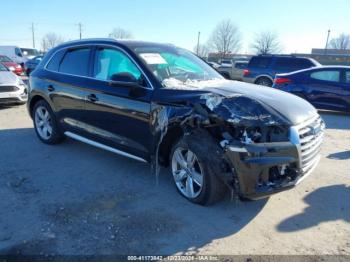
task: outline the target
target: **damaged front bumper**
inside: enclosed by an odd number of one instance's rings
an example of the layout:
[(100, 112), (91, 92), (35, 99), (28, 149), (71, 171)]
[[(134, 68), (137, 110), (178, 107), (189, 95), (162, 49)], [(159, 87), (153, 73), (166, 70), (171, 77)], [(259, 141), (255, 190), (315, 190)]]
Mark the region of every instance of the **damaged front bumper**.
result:
[[(269, 196), (269, 195), (289, 189), (295, 186), (308, 176), (314, 169), (317, 165), (320, 159), (319, 153), (323, 138), (324, 123), (319, 117), (314, 120), (315, 125), (304, 125), (300, 127), (292, 127), (290, 131), (290, 142), (254, 143), (250, 144), (236, 143), (230, 143), (225, 146), (225, 156), (236, 178), (234, 188), (240, 196), (250, 199), (257, 199)], [(317, 122), (320, 127), (316, 132), (314, 132)], [(310, 128), (310, 126), (313, 128), (306, 133), (305, 128)]]

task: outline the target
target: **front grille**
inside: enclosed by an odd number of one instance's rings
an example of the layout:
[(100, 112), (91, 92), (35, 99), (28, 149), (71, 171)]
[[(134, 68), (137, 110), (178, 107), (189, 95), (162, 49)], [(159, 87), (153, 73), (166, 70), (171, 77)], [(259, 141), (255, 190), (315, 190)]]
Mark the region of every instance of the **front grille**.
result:
[(302, 172), (305, 173), (309, 171), (314, 165), (316, 161), (319, 154), (321, 145), (323, 140), (325, 124), (324, 123), (320, 116), (318, 116), (306, 122), (298, 127), (298, 131), (300, 147), (300, 155), (301, 153), (300, 159)]
[(14, 92), (19, 90), (19, 88), (15, 86), (0, 86), (0, 92)]

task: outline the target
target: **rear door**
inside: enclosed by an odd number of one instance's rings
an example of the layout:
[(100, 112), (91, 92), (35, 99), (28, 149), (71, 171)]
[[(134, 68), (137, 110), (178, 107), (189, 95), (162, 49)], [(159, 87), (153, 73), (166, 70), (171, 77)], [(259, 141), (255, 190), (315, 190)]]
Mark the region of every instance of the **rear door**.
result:
[(312, 72), (309, 76), (310, 80), (308, 99), (312, 103), (318, 108), (332, 110), (344, 110), (347, 106), (346, 101), (343, 96), (344, 94), (343, 83), (341, 83), (341, 69), (324, 69)]
[[(95, 48), (94, 61), (94, 67), (92, 75), (93, 80), (93, 84), (89, 87), (86, 102), (86, 122), (89, 127), (90, 132), (94, 139), (104, 144), (147, 160), (151, 149), (152, 136), (150, 126), (150, 104), (152, 92), (151, 85), (142, 79), (145, 79), (140, 69), (125, 51), (117, 47), (99, 46)], [(117, 82), (111, 80), (124, 75), (130, 75), (141, 82), (144, 82), (144, 87), (131, 87), (128, 82), (124, 82), (120, 80)]]
[(89, 79), (90, 63), (92, 52), (91, 46), (85, 46), (81, 47), (77, 47), (61, 50), (54, 55), (47, 65), (48, 75), (45, 88), (47, 89), (60, 123), (64, 128), (66, 130), (83, 135), (85, 130), (84, 119), (85, 114), (84, 109), (86, 95), (87, 97), (86, 87), (91, 84), (91, 80)]

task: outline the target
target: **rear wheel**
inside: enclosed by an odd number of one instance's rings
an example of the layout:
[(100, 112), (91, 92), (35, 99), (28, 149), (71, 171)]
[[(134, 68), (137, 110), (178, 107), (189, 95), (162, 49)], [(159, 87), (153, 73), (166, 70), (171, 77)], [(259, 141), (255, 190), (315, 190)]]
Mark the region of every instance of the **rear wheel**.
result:
[(209, 135), (200, 132), (183, 138), (173, 147), (170, 157), (171, 168), (175, 184), (180, 194), (190, 201), (197, 204), (206, 205), (214, 203), (222, 198), (227, 188), (225, 184), (217, 177), (218, 173), (221, 172), (220, 164), (221, 162), (219, 157), (220, 153), (217, 145)]
[(255, 83), (255, 84), (265, 86), (272, 87), (273, 83), (269, 78), (265, 77), (262, 77), (258, 78), (256, 82)]
[(43, 100), (39, 100), (35, 105), (33, 109), (33, 114), (32, 112), (33, 117), (35, 130), (38, 137), (41, 141), (47, 144), (56, 144), (62, 142), (64, 138), (64, 136), (60, 131), (57, 124), (55, 116), (51, 108), (47, 102)]

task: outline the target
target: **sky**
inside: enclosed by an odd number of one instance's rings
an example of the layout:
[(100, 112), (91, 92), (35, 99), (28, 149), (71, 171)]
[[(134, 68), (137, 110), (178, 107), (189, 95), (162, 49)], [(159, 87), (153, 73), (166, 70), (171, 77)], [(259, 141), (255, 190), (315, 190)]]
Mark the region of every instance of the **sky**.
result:
[(277, 34), (284, 53), (310, 53), (312, 48), (324, 48), (326, 43), (327, 31), (331, 29), (330, 38), (335, 37), (341, 33), (350, 34), (350, 0), (225, 0), (122, 0), (100, 0), (96, 1), (80, 0), (51, 0), (9, 1), (1, 0), (0, 45), (17, 45), (21, 47), (32, 47), (32, 41), (31, 24), (34, 23), (36, 48), (40, 48), (41, 40), (46, 33), (53, 32), (61, 36), (67, 41), (79, 38), (78, 22), (83, 24), (82, 38), (105, 37), (117, 26), (131, 31), (135, 39), (149, 41), (169, 43), (192, 50), (197, 43), (198, 32), (201, 32), (200, 43), (206, 43), (217, 23), (225, 19), (231, 19), (239, 29), (242, 39), (240, 53), (252, 53), (251, 43), (258, 32), (269, 30)]

